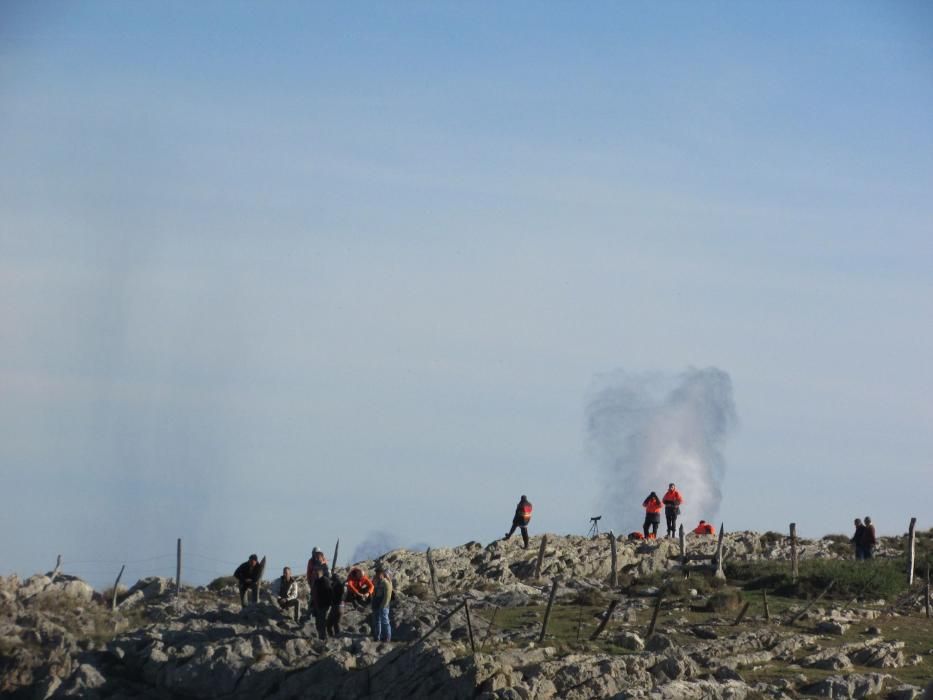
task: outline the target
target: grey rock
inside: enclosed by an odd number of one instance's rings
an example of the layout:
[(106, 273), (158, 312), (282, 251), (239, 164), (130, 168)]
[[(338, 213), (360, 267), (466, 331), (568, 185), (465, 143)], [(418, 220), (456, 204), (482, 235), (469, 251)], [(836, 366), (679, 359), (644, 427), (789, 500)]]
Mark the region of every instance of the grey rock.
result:
[(843, 676), (832, 676), (801, 689), (804, 694), (830, 698), (861, 698), (881, 692), (885, 679), (890, 678), (885, 675), (873, 673), (864, 675), (854, 674)]

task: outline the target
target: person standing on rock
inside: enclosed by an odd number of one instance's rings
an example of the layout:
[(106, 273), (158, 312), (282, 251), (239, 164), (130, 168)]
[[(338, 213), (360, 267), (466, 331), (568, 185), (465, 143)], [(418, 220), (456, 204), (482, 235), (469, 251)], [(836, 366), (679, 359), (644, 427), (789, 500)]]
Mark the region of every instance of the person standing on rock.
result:
[(388, 569), (380, 565), (376, 570), (376, 576), (375, 591), (372, 599), (373, 619), (373, 633), (375, 642), (381, 641), (390, 642), (392, 633), (389, 616), (393, 588)]
[(331, 576), (331, 604), (326, 623), (326, 631), (332, 637), (336, 637), (340, 635), (340, 624), (344, 605), (345, 583), (335, 571)]
[(315, 621), (316, 629), (321, 640), (327, 640), (327, 635), (326, 624), (327, 614), (331, 604), (332, 594), (330, 580), (324, 576), (324, 572), (322, 568), (316, 568), (313, 573), (313, 577), (311, 585), (311, 611)]
[(525, 550), (529, 545), (528, 526), (530, 522), (532, 513), (532, 505), (525, 495), (522, 495), (520, 500), (516, 508), (512, 523), (511, 529), (505, 535), (503, 540), (508, 540), (518, 527), (521, 533)]
[[(642, 504), (646, 511), (646, 515), (643, 528), (645, 539), (655, 539), (660, 521), (660, 514), (662, 507), (662, 503), (656, 492), (652, 491)], [(649, 528), (651, 532), (649, 535)]]
[(861, 519), (857, 518), (854, 521), (855, 531), (853, 536), (850, 540), (854, 546), (855, 559), (858, 561), (865, 559), (862, 548), (862, 540), (864, 536), (865, 527), (863, 524)]
[(862, 551), (863, 559), (868, 560), (873, 559), (873, 551), (877, 541), (875, 528), (870, 517), (866, 516), (864, 519), (864, 528), (861, 539)]
[(315, 546), (312, 551), (312, 554), (308, 561), (306, 571), (306, 577), (309, 584), (310, 585), (314, 578), (314, 571), (319, 568), (323, 570), (325, 577), (329, 578), (329, 568), (324, 553)]
[(676, 524), (677, 518), (680, 513), (680, 507), (683, 503), (683, 499), (681, 494), (676, 488), (674, 483), (670, 483), (667, 491), (662, 499), (665, 509), (665, 513), (667, 525), (667, 536), (671, 538), (676, 537)]
[(283, 610), (293, 609), (294, 620), (298, 623), (300, 616), (300, 605), (297, 580), (292, 575), (290, 567), (284, 567), (283, 574), (278, 580), (278, 592), (277, 599), (278, 603)]
[(258, 602), (258, 588), (260, 572), (259, 560), (257, 554), (251, 554), (248, 560), (240, 565), (235, 571), (234, 574), (239, 586), (239, 594), (241, 602), (241, 607), (246, 607), (246, 596), (247, 592), (252, 592), (252, 601), (254, 604)]

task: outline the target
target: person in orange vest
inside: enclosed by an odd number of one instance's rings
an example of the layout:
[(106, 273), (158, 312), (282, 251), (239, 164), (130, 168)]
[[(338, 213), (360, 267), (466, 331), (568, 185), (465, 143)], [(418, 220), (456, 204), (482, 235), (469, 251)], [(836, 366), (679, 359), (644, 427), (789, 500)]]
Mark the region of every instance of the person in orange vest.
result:
[(374, 585), (371, 579), (358, 567), (354, 567), (349, 571), (346, 583), (346, 593), (345, 600), (352, 603), (366, 605), (370, 600), (374, 590)]
[(643, 526), (644, 535), (647, 540), (649, 537), (649, 529), (652, 529), (652, 534), (655, 538), (660, 521), (660, 513), (662, 509), (662, 501), (653, 490), (642, 504), (646, 511), (645, 520)]
[(644, 536), (641, 532), (637, 531), (632, 531), (634, 532), (629, 533), (628, 538), (630, 540), (643, 540)]
[(523, 494), (516, 508), (512, 523), (511, 529), (505, 535), (503, 540), (508, 540), (517, 528), (520, 528), (525, 550), (529, 545), (529, 537), (527, 528), (531, 518), (532, 512), (532, 505), (528, 500)]
[(665, 507), (665, 513), (667, 525), (667, 536), (671, 538), (676, 537), (676, 525), (677, 517), (680, 513), (680, 507), (683, 503), (683, 499), (681, 494), (676, 488), (674, 483), (670, 483), (667, 491), (663, 496), (662, 501)]
[(712, 524), (708, 523), (704, 520), (700, 520), (698, 526), (693, 530), (694, 534), (704, 534), (711, 535), (715, 534), (715, 529)]

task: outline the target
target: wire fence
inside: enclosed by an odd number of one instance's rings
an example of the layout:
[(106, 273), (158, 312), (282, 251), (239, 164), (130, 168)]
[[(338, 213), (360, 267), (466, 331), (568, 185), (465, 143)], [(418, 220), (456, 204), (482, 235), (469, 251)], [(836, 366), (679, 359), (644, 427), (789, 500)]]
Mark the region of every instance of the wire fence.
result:
[[(177, 571), (177, 552), (129, 559), (87, 558), (68, 559), (66, 555), (62, 557), (60, 573), (78, 577), (98, 590), (104, 590), (112, 587), (121, 567), (125, 567), (120, 584), (130, 586), (137, 580), (149, 577), (175, 578)], [(189, 584), (194, 579), (200, 584), (221, 577), (232, 576), (233, 572), (240, 562), (198, 552), (184, 550), (182, 557), (182, 583)]]

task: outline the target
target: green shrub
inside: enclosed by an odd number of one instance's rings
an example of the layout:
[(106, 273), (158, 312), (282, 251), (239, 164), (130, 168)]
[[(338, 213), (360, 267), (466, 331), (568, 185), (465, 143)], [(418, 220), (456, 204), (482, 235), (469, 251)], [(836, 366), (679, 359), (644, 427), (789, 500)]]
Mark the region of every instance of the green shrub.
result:
[(212, 580), (207, 586), (208, 589), (215, 592), (220, 592), (229, 587), (238, 585), (235, 577), (231, 576), (224, 576)]
[(769, 531), (760, 536), (760, 542), (763, 547), (765, 546), (770, 547), (776, 544), (780, 544), (785, 539), (785, 535), (774, 531)]
[(708, 598), (706, 605), (707, 612), (721, 612), (738, 610), (742, 603), (743, 599), (740, 591), (733, 588), (727, 587), (714, 593)]
[(427, 600), (430, 592), (428, 585), (418, 582), (417, 583), (413, 583), (407, 586), (404, 591), (405, 595), (422, 600)]

